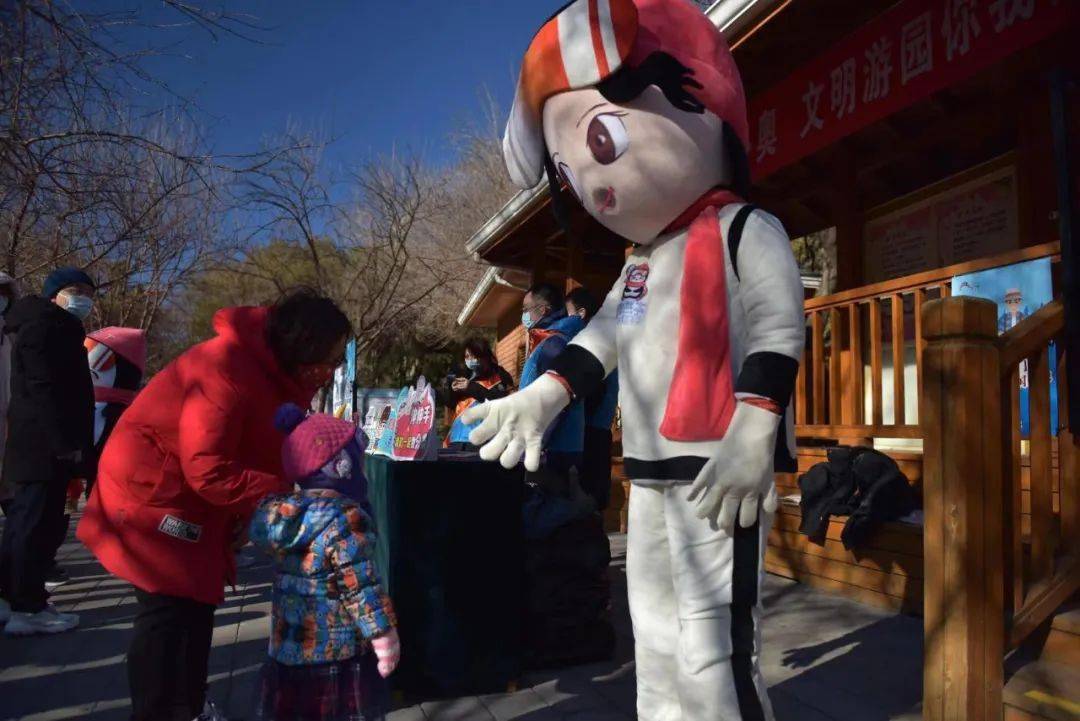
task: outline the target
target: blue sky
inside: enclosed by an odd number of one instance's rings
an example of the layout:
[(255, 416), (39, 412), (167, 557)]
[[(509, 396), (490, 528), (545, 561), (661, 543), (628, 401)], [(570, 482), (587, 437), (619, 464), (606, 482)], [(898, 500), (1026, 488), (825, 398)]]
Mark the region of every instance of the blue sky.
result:
[[(168, 45), (171, 52), (153, 59), (147, 67), (176, 91), (199, 101), (214, 150), (222, 154), (255, 150), (263, 138), (281, 133), (289, 122), (338, 138), (328, 151), (330, 160), (347, 166), (396, 147), (422, 153), (437, 164), (451, 160), (446, 137), (460, 121), (479, 115), (481, 88), (488, 87), (506, 114), (522, 53), (535, 30), (565, 0), (217, 0), (230, 11), (249, 13), (263, 29), (249, 32), (260, 44), (221, 34), (216, 40), (203, 30), (191, 26), (140, 31), (129, 42)], [(139, 0), (150, 17), (173, 23), (178, 17), (150, 0)]]

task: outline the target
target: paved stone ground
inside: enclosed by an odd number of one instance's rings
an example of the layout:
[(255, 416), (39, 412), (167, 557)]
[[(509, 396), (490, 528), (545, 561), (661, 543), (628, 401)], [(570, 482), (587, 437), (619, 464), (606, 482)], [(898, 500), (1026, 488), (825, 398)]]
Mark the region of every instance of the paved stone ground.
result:
[[(913, 721), (922, 717), (917, 707), (921, 696), (921, 623), (917, 619), (887, 614), (771, 576), (766, 583), (765, 651), (762, 661), (778, 721)], [(61, 551), (61, 562), (74, 579), (53, 597), (60, 609), (81, 614), (82, 624), (76, 632), (50, 637), (15, 639), (0, 636), (0, 719), (120, 721), (128, 716), (124, 654), (135, 605), (129, 585), (109, 576), (73, 538)], [(609, 721), (634, 719), (634, 672), (631, 635), (625, 595), (624, 537), (613, 536), (613, 580), (619, 640), (616, 661), (527, 676), (516, 693), (431, 701), (399, 709), (391, 715), (391, 721)], [(211, 696), (234, 719), (243, 719), (251, 709), (256, 675), (265, 654), (269, 600), (269, 568), (263, 563), (241, 571), (241, 583), (218, 611), (210, 666)]]

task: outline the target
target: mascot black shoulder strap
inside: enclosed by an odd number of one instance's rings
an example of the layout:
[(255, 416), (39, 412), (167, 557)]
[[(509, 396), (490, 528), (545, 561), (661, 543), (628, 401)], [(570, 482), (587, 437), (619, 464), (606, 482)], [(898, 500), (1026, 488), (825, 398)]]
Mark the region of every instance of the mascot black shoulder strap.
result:
[(738, 249), (745, 224), (751, 213), (758, 208), (752, 204), (746, 204), (738, 210), (733, 219), (729, 228), (727, 236), (728, 253), (731, 259), (731, 263), (737, 279), (740, 279), (737, 262)]

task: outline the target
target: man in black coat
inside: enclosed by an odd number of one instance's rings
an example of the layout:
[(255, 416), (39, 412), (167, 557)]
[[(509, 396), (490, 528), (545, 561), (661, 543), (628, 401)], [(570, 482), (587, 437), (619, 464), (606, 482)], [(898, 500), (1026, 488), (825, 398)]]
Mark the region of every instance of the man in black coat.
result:
[(87, 476), (86, 464), (92, 459), (94, 394), (85, 350), (83, 322), (93, 305), (94, 283), (84, 271), (63, 267), (47, 276), (42, 295), (22, 298), (8, 312), (5, 332), (14, 336), (11, 377), (11, 399), (8, 411), (8, 439), (3, 468), (4, 479), (18, 488), (8, 510), (0, 553), (0, 620), (9, 636), (68, 631), (78, 625), (77, 615), (58, 613), (48, 602), (45, 580), (62, 537), (66, 494), (70, 480)]

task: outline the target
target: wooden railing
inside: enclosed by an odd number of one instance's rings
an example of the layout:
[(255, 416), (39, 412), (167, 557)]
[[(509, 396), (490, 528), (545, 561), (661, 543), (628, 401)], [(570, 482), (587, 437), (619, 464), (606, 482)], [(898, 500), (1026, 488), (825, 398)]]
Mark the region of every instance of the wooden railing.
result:
[[(804, 305), (808, 326), (808, 348), (801, 362), (794, 400), (798, 437), (830, 439), (846, 443), (864, 443), (875, 437), (922, 438), (917, 413), (909, 413), (904, 404), (907, 396), (918, 397), (917, 389), (907, 389), (904, 374), (909, 350), (913, 351), (917, 386), (922, 376), (923, 336), (921, 326), (922, 309), (928, 301), (949, 296), (953, 276), (1057, 254), (1060, 248), (1056, 242), (1026, 248), (993, 257), (963, 263), (807, 300)], [(886, 359), (891, 359), (891, 416), (886, 414), (883, 382)], [(869, 384), (865, 376), (869, 368)]]
[[(920, 414), (924, 440), (924, 691), (923, 718), (929, 721), (981, 721), (1002, 719), (1003, 656), (1032, 633), (1080, 586), (1080, 454), (1066, 426), (1067, 382), (1058, 371), (1059, 429), (1051, 428), (1049, 342), (1062, 333), (1064, 313), (1060, 301), (1054, 301), (998, 338), (995, 303), (978, 298), (956, 297), (926, 302), (921, 321), (923, 352)], [(1019, 382), (1024, 362), (1029, 383), (1029, 458), (1030, 532), (1023, 532)], [(1055, 471), (1052, 440), (1056, 430), (1059, 452)]]

